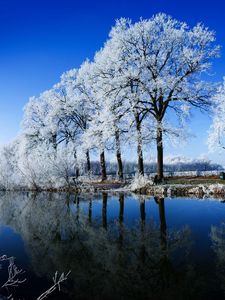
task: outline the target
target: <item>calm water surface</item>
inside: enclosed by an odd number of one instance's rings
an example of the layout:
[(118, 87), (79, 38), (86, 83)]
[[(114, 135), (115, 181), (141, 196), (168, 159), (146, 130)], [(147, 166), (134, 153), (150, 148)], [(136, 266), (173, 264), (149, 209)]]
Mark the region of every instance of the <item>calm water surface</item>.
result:
[[(48, 299), (151, 299), (225, 299), (225, 205), (224, 201), (214, 199), (202, 200), (187, 198), (160, 198), (137, 196), (121, 193), (109, 194), (105, 193), (96, 195), (71, 195), (55, 193), (0, 193), (0, 256), (4, 254), (16, 257), (16, 265), (26, 271), (19, 278), (26, 278), (26, 282), (8, 290), (0, 289), (0, 297), (13, 295), (14, 299), (35, 299), (52, 284), (52, 278), (55, 271), (64, 272), (72, 271), (69, 278), (62, 286), (62, 291), (53, 293)], [(2, 262), (0, 270), (0, 287), (7, 279), (7, 262)]]

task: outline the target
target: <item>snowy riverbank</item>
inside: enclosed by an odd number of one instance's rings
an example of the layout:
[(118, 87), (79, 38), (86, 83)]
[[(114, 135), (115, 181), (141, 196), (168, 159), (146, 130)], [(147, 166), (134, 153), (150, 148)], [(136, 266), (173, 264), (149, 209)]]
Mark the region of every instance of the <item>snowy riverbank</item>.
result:
[(219, 197), (225, 197), (225, 184), (213, 184), (207, 185), (209, 184), (189, 185), (182, 184), (166, 185), (168, 184), (162, 185), (155, 185), (147, 184), (147, 185), (139, 188), (133, 189), (131, 191), (138, 194), (152, 195), (171, 196), (195, 196), (201, 198), (204, 196), (208, 197), (212, 196)]
[(28, 191), (39, 192), (43, 191), (50, 192), (81, 193), (88, 193), (111, 192), (122, 192), (133, 193), (143, 195), (160, 196), (164, 197), (177, 196), (183, 196), (192, 197), (192, 196), (200, 198), (205, 197), (213, 197), (225, 199), (225, 184), (217, 183), (210, 183), (204, 182), (200, 184), (198, 183), (186, 183), (182, 184), (176, 183), (155, 184), (147, 177), (138, 175), (131, 182), (109, 181), (104, 182), (98, 181), (87, 180), (78, 182), (75, 184), (67, 185), (63, 185), (56, 187), (57, 185), (48, 186), (44, 187), (37, 186), (31, 187), (26, 186), (20, 187), (16, 186), (13, 188), (1, 188), (0, 191)]
[[(138, 186), (132, 183), (131, 184), (115, 183), (98, 183), (94, 182), (96, 183), (83, 184), (79, 186), (75, 189), (68, 190), (72, 192), (85, 193), (108, 192), (114, 191), (115, 192), (131, 192), (137, 194), (146, 195), (167, 197), (174, 196), (192, 196), (200, 198), (204, 197), (208, 197), (225, 198), (225, 184), (167, 184), (155, 185), (150, 182), (142, 186)], [(68, 191), (66, 188), (64, 191)]]

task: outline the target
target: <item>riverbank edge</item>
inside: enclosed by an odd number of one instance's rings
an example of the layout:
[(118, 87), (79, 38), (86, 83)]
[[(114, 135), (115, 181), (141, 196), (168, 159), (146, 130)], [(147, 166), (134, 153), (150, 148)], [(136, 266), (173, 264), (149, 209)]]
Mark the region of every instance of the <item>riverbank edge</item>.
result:
[(75, 187), (47, 188), (31, 189), (27, 188), (7, 190), (0, 190), (3, 192), (11, 191), (16, 192), (54, 192), (77, 193), (88, 193), (111, 192), (124, 192), (137, 194), (141, 195), (145, 195), (167, 197), (177, 197), (182, 196), (191, 197), (193, 196), (198, 198), (215, 196), (213, 197), (225, 198), (225, 184), (167, 184), (157, 185), (147, 184), (144, 186), (134, 188), (129, 184), (111, 184), (113, 185), (100, 183), (98, 184), (94, 183), (84, 183)]
[(132, 190), (131, 191), (136, 194), (147, 195), (155, 196), (170, 197), (184, 196), (191, 197), (193, 196), (198, 198), (214, 196), (215, 197), (225, 198), (225, 184), (178, 184), (170, 185), (165, 184), (163, 185), (148, 185)]

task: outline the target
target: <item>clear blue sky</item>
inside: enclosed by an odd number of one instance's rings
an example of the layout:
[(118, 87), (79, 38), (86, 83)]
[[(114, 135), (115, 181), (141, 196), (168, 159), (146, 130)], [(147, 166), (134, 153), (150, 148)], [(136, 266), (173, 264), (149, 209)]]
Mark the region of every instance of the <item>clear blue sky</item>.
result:
[[(159, 12), (165, 12), (180, 20), (185, 21), (192, 26), (200, 21), (216, 32), (218, 43), (223, 46), (221, 58), (215, 61), (212, 79), (221, 81), (225, 73), (225, 1), (219, 0), (97, 0), (0, 0), (0, 92), (0, 145), (15, 137), (18, 131), (22, 117), (22, 109), (30, 96), (38, 94), (51, 86), (59, 80), (60, 74), (68, 69), (79, 66), (86, 57), (92, 58), (95, 52), (102, 46), (108, 35), (109, 30), (113, 25), (116, 18), (127, 17), (137, 20), (141, 17), (148, 18)], [(168, 148), (166, 154), (182, 154), (192, 157), (196, 157), (207, 152), (206, 139), (210, 121), (208, 117), (196, 114), (191, 124), (193, 131), (196, 135), (187, 146), (179, 149), (172, 149)], [(223, 157), (216, 154), (209, 157), (225, 164), (225, 152)]]

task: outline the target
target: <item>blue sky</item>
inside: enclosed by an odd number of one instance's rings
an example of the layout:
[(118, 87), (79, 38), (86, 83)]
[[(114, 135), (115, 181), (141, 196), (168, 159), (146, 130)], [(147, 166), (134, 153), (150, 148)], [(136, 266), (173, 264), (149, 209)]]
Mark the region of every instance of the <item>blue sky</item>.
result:
[[(93, 57), (94, 53), (102, 46), (108, 35), (109, 31), (117, 18), (126, 17), (137, 20), (141, 17), (148, 18), (159, 12), (165, 12), (180, 20), (185, 21), (191, 26), (198, 22), (202, 22), (211, 29), (216, 31), (217, 41), (222, 46), (221, 57), (215, 61), (211, 79), (220, 82), (225, 73), (225, 1), (221, 0), (122, 0), (73, 0), (0, 0), (0, 83), (1, 87), (0, 98), (0, 144), (6, 143), (17, 135), (22, 117), (22, 109), (30, 96), (36, 95), (49, 88), (59, 80), (60, 74), (68, 69), (79, 66), (84, 59)], [(197, 157), (208, 152), (206, 142), (210, 119), (196, 112), (190, 125), (197, 138), (192, 138), (188, 145), (175, 149), (170, 147), (166, 148), (166, 154), (181, 154), (191, 157)], [(210, 154), (208, 157), (225, 165), (225, 152), (224, 155)]]

